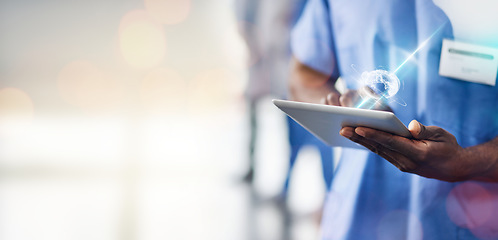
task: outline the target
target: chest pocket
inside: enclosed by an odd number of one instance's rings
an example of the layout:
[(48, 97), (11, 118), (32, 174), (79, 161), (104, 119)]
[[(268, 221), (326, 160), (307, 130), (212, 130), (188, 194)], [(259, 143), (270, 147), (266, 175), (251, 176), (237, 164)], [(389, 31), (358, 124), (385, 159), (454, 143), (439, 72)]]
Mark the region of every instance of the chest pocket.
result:
[(431, 83), (429, 87), (433, 88), (428, 95), (428, 102), (427, 106), (432, 114), (432, 119), (434, 124), (444, 128), (454, 134), (462, 146), (469, 146), (479, 144), (483, 142), (488, 141), (498, 135), (498, 87), (494, 87), (486, 85), (462, 81), (443, 77), (440, 77)]

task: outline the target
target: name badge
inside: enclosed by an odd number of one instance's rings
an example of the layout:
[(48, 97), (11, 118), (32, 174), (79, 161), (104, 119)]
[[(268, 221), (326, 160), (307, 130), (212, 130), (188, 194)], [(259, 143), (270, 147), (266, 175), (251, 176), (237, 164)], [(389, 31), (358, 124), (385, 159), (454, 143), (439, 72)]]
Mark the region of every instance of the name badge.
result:
[(471, 44), (453, 41), (447, 39), (443, 39), (442, 51), (441, 53), (439, 73), (442, 76), (453, 78), (461, 80), (495, 86), (498, 72), (498, 49)]

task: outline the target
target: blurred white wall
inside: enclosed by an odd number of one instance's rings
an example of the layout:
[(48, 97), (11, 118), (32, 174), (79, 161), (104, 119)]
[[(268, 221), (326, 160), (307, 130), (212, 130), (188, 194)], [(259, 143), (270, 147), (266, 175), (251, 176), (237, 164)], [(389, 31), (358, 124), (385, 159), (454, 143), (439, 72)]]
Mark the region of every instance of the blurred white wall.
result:
[[(133, 0), (119, 1), (3, 0), (0, 6), (0, 240), (49, 239), (242, 239), (249, 235), (250, 195), (232, 180), (246, 168), (246, 136), (245, 107), (242, 94), (245, 82), (247, 52), (237, 32), (230, 0)], [(286, 168), (287, 149), (285, 143), (284, 118), (270, 104), (265, 109), (264, 144), (257, 185), (261, 194), (269, 196), (279, 191)], [(320, 205), (323, 185), (318, 184), (307, 208)], [(301, 228), (312, 240), (316, 235), (316, 229), (307, 222)], [(272, 239), (276, 221), (270, 217), (268, 239)]]

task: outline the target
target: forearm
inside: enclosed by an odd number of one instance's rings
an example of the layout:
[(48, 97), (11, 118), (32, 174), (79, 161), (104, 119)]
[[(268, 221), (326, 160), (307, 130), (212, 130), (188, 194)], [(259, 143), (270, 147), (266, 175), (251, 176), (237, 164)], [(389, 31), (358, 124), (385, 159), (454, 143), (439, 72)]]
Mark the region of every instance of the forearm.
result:
[(485, 143), (471, 147), (465, 148), (465, 157), (469, 159), (474, 163), (475, 171), (476, 173), (471, 176), (469, 180), (474, 180), (492, 182), (498, 182), (498, 137), (495, 137), (494, 139)]
[(334, 86), (336, 79), (332, 79), (327, 75), (317, 71), (299, 62), (297, 59), (293, 58), (291, 65), (290, 93), (291, 100), (305, 102), (317, 103), (321, 103), (321, 100), (331, 92), (337, 92)]

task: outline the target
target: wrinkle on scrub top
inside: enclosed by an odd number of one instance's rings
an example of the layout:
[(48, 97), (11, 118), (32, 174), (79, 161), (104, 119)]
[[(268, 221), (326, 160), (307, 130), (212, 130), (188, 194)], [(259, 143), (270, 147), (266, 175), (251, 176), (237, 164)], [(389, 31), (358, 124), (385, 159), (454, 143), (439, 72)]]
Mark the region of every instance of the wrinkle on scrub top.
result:
[[(396, 73), (403, 85), (397, 95), (407, 103), (405, 107), (391, 101), (390, 105), (405, 126), (414, 118), (426, 125), (436, 125), (452, 133), (464, 148), (486, 142), (498, 135), (498, 88), (439, 76), (438, 72), (441, 48), (443, 38), (453, 39), (452, 26), (444, 12), (430, 0), (310, 0), (292, 34), (292, 48), (294, 56), (303, 63), (321, 72), (345, 79), (348, 88), (359, 88), (360, 73), (377, 69), (394, 70), (423, 42), (441, 28), (421, 50)], [(385, 160), (365, 150), (344, 149), (325, 207), (322, 225), (322, 239), (473, 239), (498, 237), (498, 231), (495, 227), (498, 217), (482, 216), (477, 213), (478, 204), (482, 205), (483, 201), (497, 207), (487, 210), (498, 216), (498, 184), (474, 182), (451, 183), (420, 177), (416, 175), (401, 172)], [(476, 189), (482, 189), (480, 198), (476, 199), (475, 194), (470, 194)], [(479, 187), (470, 189), (473, 183)]]

